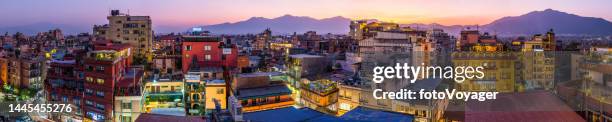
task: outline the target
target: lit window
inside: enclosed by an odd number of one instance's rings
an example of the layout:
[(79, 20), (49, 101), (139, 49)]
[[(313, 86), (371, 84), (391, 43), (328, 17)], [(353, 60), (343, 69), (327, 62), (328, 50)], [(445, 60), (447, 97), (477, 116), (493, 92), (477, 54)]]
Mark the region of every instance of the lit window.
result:
[(208, 45), (204, 47), (204, 50), (208, 51), (211, 50), (211, 46), (208, 46)]
[(86, 105), (92, 106), (93, 104), (93, 102), (88, 100), (85, 101)]
[(211, 60), (211, 55), (205, 55), (205, 60)]
[(89, 94), (93, 93), (93, 90), (89, 89), (85, 89), (86, 93), (90, 93)]
[(223, 94), (224, 93), (224, 89), (223, 88), (219, 88), (218, 90), (217, 88), (217, 94)]
[(86, 77), (86, 81), (89, 82), (93, 82), (93, 78), (91, 77)]
[(100, 97), (104, 97), (104, 92), (102, 91), (98, 91), (97, 90), (96, 95)]
[(97, 82), (99, 84), (104, 84), (104, 79), (97, 79), (96, 83)]
[(104, 110), (105, 108), (105, 106), (101, 104), (96, 104), (96, 108), (101, 109), (99, 110)]

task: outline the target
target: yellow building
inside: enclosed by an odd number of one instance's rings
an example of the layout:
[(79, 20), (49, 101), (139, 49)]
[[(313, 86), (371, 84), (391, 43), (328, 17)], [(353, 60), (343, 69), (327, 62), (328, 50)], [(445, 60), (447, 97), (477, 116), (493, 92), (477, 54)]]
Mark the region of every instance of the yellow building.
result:
[(482, 66), (485, 74), (484, 78), (480, 79), (466, 79), (464, 82), (456, 84), (457, 90), (466, 91), (488, 91), (509, 92), (513, 92), (518, 89), (515, 89), (515, 63), (516, 57), (513, 53), (509, 52), (454, 52), (452, 55), (452, 62), (455, 67), (460, 66), (470, 66), (475, 67)]
[(333, 81), (325, 79), (310, 81), (305, 79), (302, 86), (300, 89), (300, 93), (301, 99), (300, 103), (303, 103), (304, 106), (311, 108), (315, 110), (330, 114), (337, 114), (337, 109), (336, 104), (338, 100), (338, 92), (337, 83)]
[(425, 79), (414, 82), (416, 83), (409, 85), (401, 85), (397, 86), (399, 81), (395, 81), (386, 85), (387, 81), (382, 84), (371, 85), (359, 84), (352, 84), (344, 83), (338, 85), (338, 111), (336, 115), (340, 116), (360, 106), (363, 107), (387, 111), (391, 111), (405, 114), (414, 115), (415, 119), (414, 121), (421, 122), (428, 122), (440, 120), (448, 103), (448, 99), (436, 100), (412, 100), (390, 99), (377, 99), (372, 95), (374, 91), (372, 90), (380, 88), (386, 91), (398, 91), (398, 89), (413, 89), (411, 90), (422, 89), (431, 90), (437, 87), (441, 80), (437, 79)]
[(181, 79), (161, 78), (155, 80), (151, 82), (146, 82), (144, 87), (145, 105), (145, 110), (148, 114), (152, 109), (159, 108), (183, 108), (183, 101), (184, 83)]
[(208, 110), (212, 110), (215, 109), (215, 103), (217, 103), (219, 104), (221, 109), (226, 109), (227, 103), (227, 91), (226, 87), (227, 88), (226, 84), (224, 80), (211, 80), (206, 82), (205, 91), (206, 95), (205, 96), (206, 102), (205, 100), (206, 106), (204, 107)]
[(100, 37), (117, 42), (127, 43), (135, 47), (134, 55), (136, 59), (146, 59), (149, 63), (152, 59), (152, 45), (153, 35), (152, 24), (151, 20), (149, 16), (131, 16), (127, 14), (121, 13), (117, 10), (112, 10), (111, 15), (107, 17), (109, 24), (97, 26), (99, 25), (95, 25), (93, 29), (94, 36)]
[(0, 82), (3, 84), (0, 84), (1, 85), (9, 84), (8, 83), (8, 59), (4, 58), (0, 58)]
[(555, 64), (554, 49), (547, 45), (546, 39), (547, 40), (552, 37), (546, 37), (539, 35), (535, 35), (531, 41), (527, 41), (522, 44), (521, 49), (521, 53), (519, 53), (519, 59), (522, 63), (520, 79), (523, 83), (521, 86), (528, 90), (531, 89), (537, 89), (541, 88), (548, 89), (552, 89), (553, 85), (555, 69)]

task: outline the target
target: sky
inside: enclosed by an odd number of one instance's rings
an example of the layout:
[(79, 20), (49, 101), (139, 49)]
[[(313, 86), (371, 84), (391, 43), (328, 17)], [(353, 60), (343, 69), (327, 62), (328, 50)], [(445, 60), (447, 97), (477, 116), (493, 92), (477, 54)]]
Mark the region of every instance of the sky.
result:
[(505, 16), (516, 16), (530, 12), (549, 8), (583, 16), (604, 18), (608, 21), (612, 20), (612, 13), (611, 0), (0, 0), (0, 27), (8, 27), (38, 23), (50, 23), (89, 27), (94, 24), (103, 24), (107, 23), (106, 17), (111, 9), (117, 9), (132, 15), (142, 15), (151, 16), (154, 28), (163, 31), (181, 31), (196, 25), (206, 25), (241, 21), (253, 17), (260, 17), (273, 18), (289, 14), (297, 16), (308, 16), (319, 19), (340, 16), (355, 19), (373, 19), (401, 23), (437, 23), (445, 25), (460, 25), (486, 24)]

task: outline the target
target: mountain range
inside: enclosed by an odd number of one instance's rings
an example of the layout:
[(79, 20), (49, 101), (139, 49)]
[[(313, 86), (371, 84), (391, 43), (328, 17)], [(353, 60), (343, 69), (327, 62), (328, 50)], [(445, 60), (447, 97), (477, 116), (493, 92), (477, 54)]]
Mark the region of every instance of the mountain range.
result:
[[(440, 28), (452, 34), (457, 34), (463, 29), (469, 27), (501, 35), (525, 35), (543, 33), (551, 29), (558, 34), (583, 35), (612, 35), (612, 23), (602, 18), (586, 17), (550, 9), (540, 11), (535, 11), (519, 16), (509, 16), (498, 19), (488, 24), (478, 26), (474, 25), (452, 25), (448, 26), (435, 23), (429, 24), (412, 23), (410, 24), (402, 24), (402, 26), (409, 26), (415, 28), (425, 29), (430, 28)], [(302, 16), (285, 15), (280, 17), (270, 19), (261, 17), (253, 17), (247, 20), (233, 23), (226, 23), (202, 26), (198, 26), (213, 33), (230, 34), (235, 34), (258, 33), (263, 31), (264, 29), (269, 28), (276, 34), (280, 34), (303, 33), (307, 31), (316, 31), (319, 33), (325, 33), (344, 34), (348, 33), (349, 25), (351, 19), (339, 16), (330, 18), (318, 19)]]
[[(422, 29), (439, 28), (449, 33), (456, 35), (462, 30), (468, 27), (477, 28), (480, 30), (501, 35), (527, 35), (543, 33), (551, 29), (556, 33), (561, 35), (565, 34), (572, 35), (612, 35), (612, 23), (605, 19), (593, 17), (585, 17), (573, 14), (550, 9), (540, 11), (535, 11), (517, 16), (509, 16), (498, 19), (488, 24), (478, 26), (474, 25), (443, 25), (435, 23), (430, 24), (412, 23), (401, 24), (401, 26), (409, 26), (415, 28)], [(286, 15), (274, 18), (252, 17), (246, 20), (232, 23), (227, 23), (199, 26), (194, 27), (200, 27), (215, 34), (245, 34), (249, 33), (253, 34), (261, 32), (267, 28), (270, 28), (274, 34), (282, 34), (303, 33), (309, 31), (315, 31), (320, 34), (332, 33), (337, 34), (347, 34), (349, 30), (349, 24), (351, 19), (339, 16), (328, 18), (320, 19), (304, 16), (296, 16)], [(0, 34), (6, 32), (11, 33), (20, 32), (31, 35), (57, 28), (61, 29), (68, 34), (75, 34), (83, 32), (91, 32), (92, 24), (75, 24), (73, 23), (61, 24), (49, 22), (41, 22), (37, 23), (14, 26), (6, 26), (0, 27)], [(154, 25), (155, 32), (160, 32), (164, 33), (168, 32), (185, 31), (186, 26), (168, 26)]]
[(255, 33), (259, 33), (268, 28), (269, 28), (276, 34), (282, 34), (303, 33), (309, 31), (316, 31), (319, 33), (330, 33), (339, 34), (348, 33), (348, 23), (352, 20), (339, 16), (329, 18), (319, 19), (303, 16), (295, 16), (287, 14), (283, 16), (275, 18), (270, 19), (261, 17), (253, 17), (247, 20), (233, 23), (225, 23), (212, 25), (202, 26), (198, 26), (213, 33), (228, 34), (240, 34)]

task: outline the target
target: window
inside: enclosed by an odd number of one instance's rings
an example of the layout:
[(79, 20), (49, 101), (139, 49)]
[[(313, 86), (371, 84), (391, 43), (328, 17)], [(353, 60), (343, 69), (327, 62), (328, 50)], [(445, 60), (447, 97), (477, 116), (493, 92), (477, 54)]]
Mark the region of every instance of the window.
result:
[(93, 82), (93, 78), (91, 77), (86, 77), (86, 81), (89, 82)]
[(204, 50), (208, 51), (211, 50), (211, 46), (208, 45), (204, 47)]
[(124, 109), (131, 109), (132, 108), (132, 104), (129, 102), (125, 103), (121, 103), (121, 108)]
[(105, 68), (102, 66), (98, 66), (96, 69), (96, 71), (101, 72), (103, 72)]
[(188, 45), (184, 48), (188, 51), (191, 51), (192, 47), (189, 45)]
[(60, 74), (61, 73), (61, 69), (59, 68), (55, 68), (55, 72), (56, 74)]
[(89, 71), (93, 71), (93, 66), (87, 65), (86, 66), (86, 70)]
[(101, 110), (104, 110), (105, 109), (104, 105), (100, 104), (96, 104), (96, 106), (95, 107)]
[(93, 94), (93, 90), (89, 89), (85, 89), (86, 94), (88, 95), (92, 95)]
[(131, 116), (121, 116), (120, 121), (123, 122), (133, 122), (131, 120)]
[(80, 106), (81, 105), (80, 100), (80, 99), (76, 97), (74, 98), (73, 99), (73, 103), (78, 106)]
[(97, 90), (96, 95), (100, 97), (104, 97), (104, 92), (102, 91), (98, 91)]
[(99, 84), (104, 84), (104, 79), (97, 79), (96, 83), (97, 82)]
[(205, 55), (205, 60), (211, 60), (211, 55)]
[(216, 94), (223, 94), (224, 93), (224, 89), (222, 88), (218, 88), (216, 92), (218, 93)]
[(88, 100), (85, 101), (86, 105), (91, 106), (93, 106), (93, 102)]

